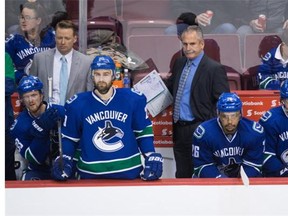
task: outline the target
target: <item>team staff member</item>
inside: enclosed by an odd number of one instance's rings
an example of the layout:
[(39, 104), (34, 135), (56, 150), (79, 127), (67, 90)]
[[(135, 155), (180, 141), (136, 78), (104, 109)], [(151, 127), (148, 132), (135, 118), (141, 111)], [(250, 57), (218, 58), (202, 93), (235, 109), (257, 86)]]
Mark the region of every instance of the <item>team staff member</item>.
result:
[[(22, 77), (19, 83), (18, 92), (25, 106), (25, 110), (20, 113), (18, 117), (14, 122), (10, 130), (16, 146), (22, 156), (28, 163), (28, 168), (23, 173), (22, 180), (40, 180), (51, 179), (51, 161), (49, 158), (56, 157), (58, 148), (58, 137), (56, 133), (51, 133), (51, 130), (57, 131), (57, 121), (64, 118), (64, 106), (52, 105), (43, 100), (43, 83), (36, 77), (32, 76)], [(55, 138), (51, 135), (55, 134)], [(51, 151), (52, 149), (56, 151)]]
[[(30, 71), (30, 74), (38, 77), (43, 81), (43, 87), (45, 98), (48, 98), (49, 86), (49, 78), (52, 78), (52, 103), (64, 105), (65, 101), (75, 94), (93, 89), (93, 85), (89, 73), (92, 58), (73, 49), (74, 44), (77, 40), (76, 27), (71, 20), (62, 20), (56, 24), (56, 48), (39, 53), (35, 55)], [(65, 75), (61, 73), (65, 71)]]
[(193, 177), (206, 178), (211, 178), (240, 177), (240, 167), (242, 166), (245, 172), (248, 177), (261, 177), (262, 175), (263, 152), (265, 139), (264, 130), (262, 126), (258, 123), (250, 120), (241, 116), (242, 103), (239, 97), (234, 93), (222, 93), (217, 104), (218, 113), (218, 117), (207, 121), (198, 126), (193, 135), (193, 143), (192, 152), (195, 168)]
[[(228, 79), (224, 67), (219, 63), (213, 60), (204, 54), (204, 42), (203, 33), (200, 27), (196, 26), (190, 26), (184, 30), (181, 36), (182, 45), (185, 56), (177, 59), (174, 64), (171, 73), (172, 73), (171, 77), (167, 80), (167, 85), (174, 97), (173, 130), (173, 140), (174, 144), (173, 148), (176, 165), (176, 178), (191, 178), (193, 173), (192, 150), (192, 135), (197, 126), (204, 121), (216, 117), (216, 105), (218, 98), (222, 92), (229, 92), (229, 88)], [(184, 78), (187, 73), (187, 79)]]
[[(107, 56), (96, 56), (91, 65), (91, 74), (95, 87), (93, 91), (86, 92), (78, 94), (69, 99), (65, 105), (67, 109), (62, 131), (63, 151), (63, 157), (58, 157), (55, 162), (53, 168), (53, 172), (55, 180), (65, 180), (71, 176), (72, 170), (72, 159), (75, 153), (76, 147), (80, 148), (80, 156), (77, 166), (80, 179), (95, 179), (99, 178), (130, 179), (141, 178), (144, 180), (155, 180), (161, 177), (163, 159), (160, 153), (155, 153), (153, 142), (153, 134), (152, 125), (146, 112), (146, 98), (143, 94), (130, 89), (116, 89), (112, 87), (112, 83), (115, 77), (115, 65), (111, 57)], [(141, 154), (145, 159), (145, 166), (143, 171), (141, 160)]]
[(259, 122), (264, 128), (266, 136), (265, 150), (264, 155), (265, 157), (263, 167), (263, 172), (264, 176), (271, 177), (288, 177), (288, 80), (285, 80), (281, 86), (280, 91), (280, 98), (282, 105), (271, 109), (265, 113), (264, 113)]

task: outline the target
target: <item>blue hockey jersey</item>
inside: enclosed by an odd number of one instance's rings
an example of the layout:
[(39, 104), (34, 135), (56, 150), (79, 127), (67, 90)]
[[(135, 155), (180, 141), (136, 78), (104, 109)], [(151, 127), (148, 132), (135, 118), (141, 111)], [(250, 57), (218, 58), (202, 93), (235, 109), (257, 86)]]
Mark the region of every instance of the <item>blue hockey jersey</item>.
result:
[[(56, 132), (58, 127), (55, 127), (53, 140), (52, 144), (49, 136), (45, 137), (37, 137), (33, 136), (30, 132), (32, 125), (33, 120), (35, 120), (35, 116), (34, 118), (26, 108), (24, 111), (22, 111), (14, 122), (10, 129), (11, 134), (15, 142), (16, 147), (20, 153), (22, 157), (28, 161), (28, 169), (38, 171), (36, 170), (43, 171), (50, 171), (49, 157), (53, 158), (58, 155), (58, 137)], [(51, 106), (56, 108), (59, 114), (64, 117), (65, 110), (63, 106), (51, 104), (48, 104), (47, 109)]]
[(265, 113), (264, 113), (259, 122), (264, 128), (266, 136), (266, 141), (264, 155), (265, 157), (263, 167), (263, 174), (266, 176), (272, 176), (276, 177), (280, 176), (280, 170), (285, 169), (283, 168), (288, 168), (288, 115), (284, 111), (282, 105), (271, 109)]
[(259, 83), (259, 87), (260, 89), (279, 90), (281, 82), (287, 79), (288, 79), (288, 61), (283, 61), (281, 57), (280, 50), (280, 45), (276, 48), (271, 49), (262, 59), (262, 63), (259, 67), (258, 71)]
[(114, 89), (112, 97), (108, 101), (104, 102), (93, 92), (86, 92), (78, 94), (69, 99), (65, 105), (66, 111), (65, 119), (62, 130), (63, 154), (73, 157), (77, 147), (81, 150), (80, 157), (77, 166), (81, 179), (90, 178), (106, 178), (129, 179), (138, 178), (143, 168), (141, 161), (141, 153), (155, 152), (153, 141), (154, 137), (151, 122), (146, 112), (146, 97), (142, 94), (136, 92), (132, 89)]
[(31, 65), (33, 58), (34, 54), (45, 50), (53, 48), (56, 46), (55, 37), (55, 33), (51, 30), (47, 31), (41, 42), (39, 47), (36, 47), (32, 44), (26, 40), (24, 36), (19, 34), (11, 35), (5, 39), (5, 50), (10, 56), (14, 64), (15, 68), (17, 70), (16, 77), (16, 78), (19, 82), (19, 80), (25, 73), (29, 75), (29, 69)]
[(261, 125), (246, 118), (242, 117), (238, 124), (237, 131), (231, 139), (226, 136), (223, 131), (218, 118), (215, 118), (207, 121), (198, 126), (193, 135), (192, 153), (194, 165), (194, 177), (206, 178), (233, 177), (239, 177), (240, 166), (242, 166), (248, 177), (257, 177), (261, 176), (261, 170), (263, 158), (264, 139), (265, 141), (264, 131)]

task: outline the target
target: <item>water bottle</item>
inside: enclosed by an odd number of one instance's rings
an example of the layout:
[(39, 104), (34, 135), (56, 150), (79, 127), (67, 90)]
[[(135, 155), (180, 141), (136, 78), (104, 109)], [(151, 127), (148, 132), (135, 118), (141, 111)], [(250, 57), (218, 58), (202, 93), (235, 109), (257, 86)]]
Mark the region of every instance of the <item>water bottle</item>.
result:
[(130, 88), (130, 80), (129, 73), (127, 68), (124, 69), (124, 73), (123, 82), (124, 88)]
[(101, 45), (97, 47), (97, 55), (102, 55), (102, 46)]
[(258, 18), (258, 22), (261, 26), (263, 30), (263, 33), (266, 28), (266, 15), (262, 14), (260, 14)]
[(116, 67), (115, 70), (115, 79), (117, 80), (121, 80), (121, 68), (122, 66), (120, 62), (116, 61), (115, 66)]

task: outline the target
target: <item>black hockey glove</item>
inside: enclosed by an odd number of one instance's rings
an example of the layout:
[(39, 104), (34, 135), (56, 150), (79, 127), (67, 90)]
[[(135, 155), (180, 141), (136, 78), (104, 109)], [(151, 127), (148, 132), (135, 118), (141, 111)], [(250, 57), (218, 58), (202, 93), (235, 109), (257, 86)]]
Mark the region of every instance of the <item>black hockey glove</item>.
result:
[(59, 118), (58, 112), (56, 108), (51, 107), (42, 114), (39, 119), (35, 119), (32, 123), (32, 126), (30, 130), (31, 135), (38, 137), (44, 137), (48, 135), (51, 129), (56, 128), (58, 118)]
[(224, 173), (226, 176), (235, 178), (240, 177), (240, 164), (231, 164), (227, 166), (224, 169)]

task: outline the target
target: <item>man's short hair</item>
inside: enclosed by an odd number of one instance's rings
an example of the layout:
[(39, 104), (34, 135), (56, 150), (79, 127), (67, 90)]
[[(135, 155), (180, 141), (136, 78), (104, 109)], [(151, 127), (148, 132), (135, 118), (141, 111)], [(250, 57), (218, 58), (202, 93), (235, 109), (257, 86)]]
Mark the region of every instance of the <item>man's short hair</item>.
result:
[(58, 28), (71, 29), (73, 30), (74, 35), (76, 34), (77, 30), (76, 25), (70, 20), (63, 20), (59, 22), (58, 22), (55, 29), (57, 31)]

